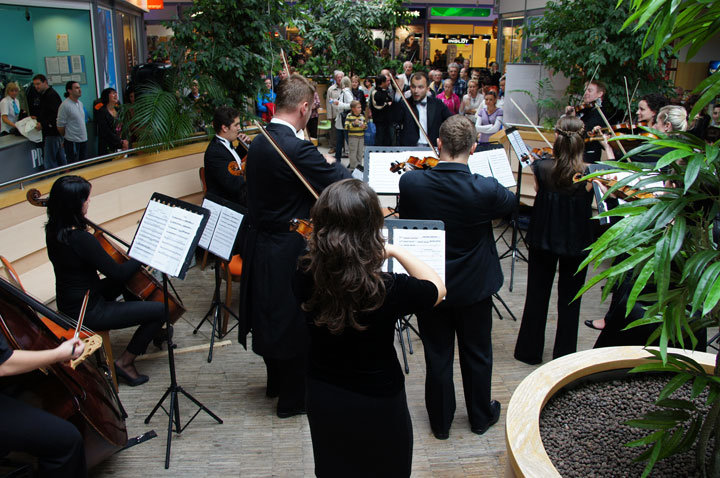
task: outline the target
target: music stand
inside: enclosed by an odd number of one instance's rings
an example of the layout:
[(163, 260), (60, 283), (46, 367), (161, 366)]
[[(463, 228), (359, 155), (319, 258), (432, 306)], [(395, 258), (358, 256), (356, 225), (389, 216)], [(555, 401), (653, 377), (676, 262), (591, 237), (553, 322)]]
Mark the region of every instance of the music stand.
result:
[[(164, 298), (164, 311), (167, 330), (167, 340), (170, 375), (170, 385), (145, 420), (147, 425), (158, 409), (162, 408), (169, 418), (165, 462), (165, 469), (169, 468), (170, 455), (172, 439), (173, 424), (177, 433), (181, 433), (202, 410), (222, 425), (222, 420), (178, 384), (174, 358), (173, 327), (170, 321), (168, 301), (168, 274), (184, 279), (194, 251), (200, 239), (200, 231), (204, 229), (210, 215), (209, 210), (154, 192), (147, 206), (128, 252), (129, 256), (160, 271), (162, 275)], [(180, 421), (180, 412), (178, 394), (182, 394), (199, 408), (183, 427)], [(170, 399), (169, 409), (165, 409), (162, 404), (169, 395)]]
[[(220, 273), (222, 259), (227, 262), (231, 260), (233, 247), (243, 218), (242, 206), (212, 194), (208, 193), (203, 201), (202, 206), (210, 211), (210, 217), (199, 241), (198, 246), (213, 254), (214, 260), (215, 285), (212, 302), (207, 312), (192, 332), (196, 335), (201, 326), (212, 316), (212, 327), (210, 345), (207, 362), (212, 362), (214, 344), (215, 338), (222, 339), (239, 325), (239, 317), (221, 300), (220, 287), (222, 280)], [(218, 327), (221, 311), (227, 312), (237, 320), (236, 324), (227, 331), (221, 331)]]
[[(530, 154), (516, 127), (510, 127), (506, 129), (506, 135), (515, 154), (518, 159), (518, 167), (516, 173), (516, 203), (509, 222), (501, 233), (498, 239), (502, 239), (509, 248), (499, 256), (500, 260), (509, 257), (511, 258), (511, 272), (509, 286), (509, 292), (513, 291), (515, 264), (517, 260), (521, 260), (527, 263), (528, 259), (518, 247), (520, 240), (527, 245), (526, 240), (519, 226), (519, 215), (523, 167), (531, 164), (530, 159)], [(512, 234), (510, 243), (503, 237), (508, 228), (512, 228)]]

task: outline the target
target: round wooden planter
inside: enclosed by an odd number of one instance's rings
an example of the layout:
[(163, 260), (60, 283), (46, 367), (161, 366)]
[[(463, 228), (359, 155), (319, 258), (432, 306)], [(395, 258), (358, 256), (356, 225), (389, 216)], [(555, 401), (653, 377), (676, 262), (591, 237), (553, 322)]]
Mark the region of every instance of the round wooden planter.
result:
[[(641, 346), (625, 346), (595, 349), (579, 352), (554, 360), (538, 368), (523, 380), (512, 395), (508, 408), (506, 423), (506, 444), (508, 456), (507, 477), (528, 477), (548, 478), (561, 476), (553, 465), (544, 448), (541, 438), (539, 424), (541, 410), (552, 396), (564, 386), (583, 377), (600, 372), (632, 368), (642, 363), (651, 355)], [(715, 355), (707, 353), (685, 351), (678, 349), (668, 349), (675, 353), (681, 353), (692, 358), (702, 365), (708, 372), (712, 372), (715, 365)]]

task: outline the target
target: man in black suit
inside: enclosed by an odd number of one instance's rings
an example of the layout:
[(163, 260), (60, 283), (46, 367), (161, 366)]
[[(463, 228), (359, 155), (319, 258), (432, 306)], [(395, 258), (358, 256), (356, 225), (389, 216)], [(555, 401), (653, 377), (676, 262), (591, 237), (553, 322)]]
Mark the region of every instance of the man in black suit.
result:
[[(596, 106), (600, 107), (606, 117), (612, 123), (614, 119), (614, 114), (610, 109), (610, 105), (605, 96), (606, 88), (605, 84), (597, 80), (587, 83), (583, 96), (583, 104), (588, 106), (576, 113), (577, 115), (584, 123), (586, 132), (591, 132), (596, 125), (606, 129), (606, 124)], [(603, 147), (596, 141), (587, 141), (585, 144), (584, 161), (587, 163), (595, 163), (601, 160)], [(575, 107), (567, 106), (565, 111), (565, 115), (576, 116)]]
[[(204, 157), (205, 180), (208, 192), (216, 195), (245, 207), (247, 206), (247, 195), (245, 179), (242, 175), (230, 173), (230, 165), (234, 162), (240, 167), (242, 158), (247, 154), (242, 142), (249, 143), (249, 138), (245, 135), (240, 133), (240, 123), (238, 111), (230, 107), (222, 106), (216, 109), (213, 119), (213, 127), (216, 134), (207, 147)], [(240, 137), (241, 142), (237, 148), (233, 148), (233, 142)]]
[[(427, 134), (433, 146), (435, 146), (441, 124), (452, 115), (444, 103), (428, 94), (428, 78), (426, 72), (417, 72), (412, 75), (410, 83), (411, 96), (408, 100), (414, 114)], [(420, 133), (417, 124), (398, 93), (396, 93), (394, 109), (396, 121), (402, 124), (402, 131), (397, 144), (403, 146), (428, 146), (425, 136)], [(404, 85), (397, 85), (402, 89)]]
[(399, 213), (402, 219), (443, 220), (446, 233), (446, 300), (434, 309), (418, 315), (418, 324), (425, 351), (426, 371), (425, 399), (431, 427), (436, 439), (447, 439), (455, 410), (455, 398), (453, 380), (454, 339), (457, 334), (464, 393), (471, 429), (474, 433), (482, 434), (499, 419), (500, 403), (491, 399), (492, 350), (491, 331), (492, 295), (502, 287), (503, 277), (492, 230), (492, 219), (506, 216), (514, 207), (515, 197), (494, 178), (471, 174), (467, 162), (476, 145), (474, 124), (464, 116), (454, 114), (440, 126), (438, 142), (440, 163), (434, 169), (405, 172), (400, 179)]
[[(267, 397), (279, 396), (277, 407), (277, 417), (284, 418), (305, 412), (305, 358), (307, 343), (307, 328), (304, 315), (294, 297), (292, 285), (298, 259), (305, 249), (305, 241), (301, 235), (288, 229), (292, 218), (308, 218), (310, 209), (316, 200), (264, 136), (258, 135), (250, 146), (246, 167), (248, 211), (241, 229), (241, 253), (243, 264), (240, 298), (240, 342), (245, 344), (247, 332), (252, 329), (252, 347), (254, 352), (263, 357), (267, 371)], [(333, 182), (350, 177), (349, 171), (333, 158), (322, 155), (313, 144), (303, 139), (303, 131), (311, 115), (315, 88), (302, 76), (294, 74), (278, 83), (275, 115), (267, 127), (267, 131), (312, 186), (317, 193)]]

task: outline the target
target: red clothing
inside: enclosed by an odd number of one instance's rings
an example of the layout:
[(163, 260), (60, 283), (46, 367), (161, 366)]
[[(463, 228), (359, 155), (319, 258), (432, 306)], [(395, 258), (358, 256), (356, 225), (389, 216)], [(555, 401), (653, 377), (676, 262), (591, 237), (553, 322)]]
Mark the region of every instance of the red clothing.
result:
[(446, 97), (445, 92), (443, 92), (436, 97), (441, 100), (448, 108), (453, 115), (459, 113), (460, 100), (457, 94), (453, 93), (451, 97), (449, 98)]

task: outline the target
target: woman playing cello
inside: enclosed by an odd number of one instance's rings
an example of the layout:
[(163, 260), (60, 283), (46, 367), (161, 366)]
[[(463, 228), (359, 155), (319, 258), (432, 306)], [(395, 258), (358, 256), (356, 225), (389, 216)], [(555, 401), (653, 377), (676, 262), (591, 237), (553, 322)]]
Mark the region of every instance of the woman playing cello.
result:
[[(131, 386), (140, 385), (150, 379), (145, 375), (140, 375), (134, 365), (136, 356), (144, 353), (148, 345), (160, 332), (163, 324), (164, 312), (163, 303), (134, 301), (118, 302), (114, 301), (124, 290), (124, 284), (142, 265), (133, 259), (121, 264), (116, 263), (103, 249), (99, 242), (87, 229), (85, 217), (88, 208), (91, 184), (80, 176), (65, 176), (58, 179), (51, 188), (47, 206), (48, 221), (46, 225), (46, 239), (48, 255), (53, 265), (56, 278), (57, 309), (71, 317), (77, 317), (85, 292), (91, 290), (84, 324), (91, 329), (102, 330), (118, 329), (139, 325), (126, 349), (115, 363), (117, 375)], [(98, 275), (98, 271), (107, 277), (101, 280)]]

